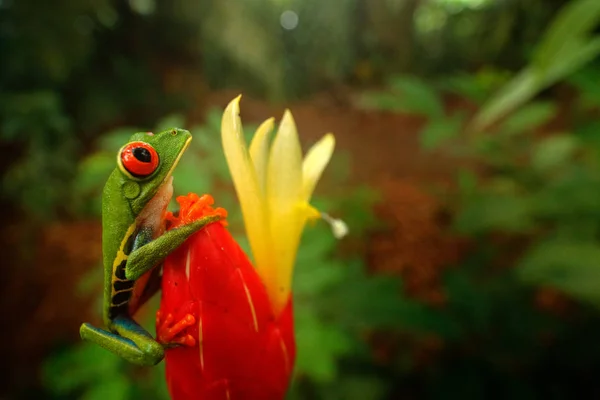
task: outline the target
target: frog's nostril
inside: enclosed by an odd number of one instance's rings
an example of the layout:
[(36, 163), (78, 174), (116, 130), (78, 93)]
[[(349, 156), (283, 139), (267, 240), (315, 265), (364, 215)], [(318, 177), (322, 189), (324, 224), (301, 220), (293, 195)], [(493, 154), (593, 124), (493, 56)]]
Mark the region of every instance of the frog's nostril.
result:
[(177, 133), (177, 129), (173, 129), (171, 133), (173, 137), (174, 136), (177, 135), (178, 131)]

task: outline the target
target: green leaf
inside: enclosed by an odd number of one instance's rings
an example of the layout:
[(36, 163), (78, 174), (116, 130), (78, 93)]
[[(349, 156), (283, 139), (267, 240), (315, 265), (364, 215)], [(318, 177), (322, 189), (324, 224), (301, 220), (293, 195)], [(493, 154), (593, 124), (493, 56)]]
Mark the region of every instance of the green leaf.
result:
[(295, 269), (294, 276), (294, 296), (298, 297), (313, 296), (317, 295), (343, 281), (346, 275), (345, 266), (342, 262), (329, 260), (313, 259), (312, 264), (318, 267), (309, 269), (307, 263), (298, 263)]
[(509, 135), (524, 133), (540, 126), (553, 118), (556, 112), (556, 104), (549, 102), (537, 102), (523, 106), (511, 115), (504, 121), (501, 129), (504, 134)]
[(74, 156), (77, 152), (73, 142), (69, 140), (62, 143), (54, 144), (42, 151), (41, 148), (46, 145), (30, 141), (26, 152), (23, 157), (10, 166), (2, 178), (2, 187), (3, 195), (11, 198), (32, 215), (43, 218), (50, 218), (55, 217), (56, 207), (61, 204), (66, 204), (70, 195), (70, 181), (76, 166)]
[[(336, 199), (336, 204), (326, 208), (317, 207), (320, 209), (334, 209), (339, 210), (338, 214), (346, 223), (350, 229), (350, 235), (357, 236), (364, 235), (368, 229), (380, 225), (383, 221), (376, 219), (373, 211), (373, 206), (381, 200), (381, 194), (371, 187), (365, 186), (359, 186), (353, 188), (351, 193), (344, 193), (344, 195)], [(317, 204), (318, 200), (317, 198), (312, 203)]]
[(600, 53), (600, 36), (594, 36), (592, 38), (571, 43), (568, 52), (560, 57), (544, 71), (544, 84), (537, 90), (541, 90), (559, 81), (595, 59)]
[(545, 241), (533, 247), (523, 258), (519, 264), (517, 269), (519, 277), (524, 281), (530, 283), (553, 286), (582, 300), (588, 301), (600, 306), (600, 245), (595, 242), (567, 242)]
[(469, 195), (475, 192), (477, 186), (478, 178), (476, 174), (472, 171), (468, 169), (460, 169), (458, 173), (457, 180), (458, 185), (461, 194), (465, 195)]
[(127, 377), (120, 375), (115, 375), (114, 377), (95, 384), (89, 389), (85, 393), (81, 398), (83, 400), (104, 400), (108, 399), (115, 400), (125, 400), (130, 399), (129, 392), (131, 385)]
[(415, 77), (409, 76), (397, 76), (390, 79), (388, 83), (390, 90), (383, 92), (369, 92), (362, 95), (360, 103), (363, 107), (407, 113), (425, 116), (432, 118), (439, 118), (443, 116), (444, 112), (444, 108), (442, 100), (438, 93), (431, 86)]
[[(48, 359), (44, 365), (43, 372), (43, 378), (48, 388), (52, 388), (53, 392), (60, 395), (64, 395), (86, 386), (94, 382), (119, 375), (118, 371), (122, 360), (112, 354), (99, 346), (90, 343), (86, 343), (73, 347), (68, 351), (62, 352)], [(63, 372), (69, 370), (69, 375)]]
[(415, 77), (409, 76), (399, 76), (391, 79), (389, 83), (391, 89), (399, 95), (398, 103), (399, 109), (405, 112), (426, 116), (432, 118), (438, 118), (443, 116), (444, 110), (442, 100), (438, 94), (431, 86)]
[[(459, 312), (462, 317), (468, 319), (468, 324), (466, 329), (473, 329), (481, 331), (489, 329), (493, 315), (493, 304), (494, 300), (489, 291), (482, 288), (480, 283), (476, 282), (471, 274), (463, 267), (452, 270), (444, 276), (444, 285), (449, 298), (449, 302), (451, 309), (455, 312)], [(477, 304), (476, 308), (471, 305)], [(464, 320), (462, 323), (466, 325)]]
[(427, 332), (435, 332), (442, 336), (450, 338), (456, 337), (458, 333), (458, 327), (445, 315), (419, 302), (407, 298), (403, 295), (400, 281), (396, 278), (384, 276), (367, 276), (360, 261), (347, 261), (345, 268), (347, 274), (344, 280), (337, 287), (328, 289), (325, 295), (319, 296), (319, 306), (326, 315), (339, 326), (343, 327), (350, 332), (358, 333), (369, 329), (399, 329), (416, 334)]
[(439, 118), (430, 120), (429, 122), (420, 135), (421, 148), (422, 147), (427, 150), (433, 149), (444, 143), (446, 141), (455, 138), (460, 133), (463, 121), (463, 114), (456, 114), (447, 118)]
[(308, 269), (312, 271), (312, 270), (316, 269), (313, 262), (315, 259), (324, 260), (328, 258), (339, 243), (331, 233), (329, 226), (322, 221), (315, 221), (313, 226), (309, 223), (303, 236), (297, 258), (297, 262), (309, 265)]
[(297, 351), (296, 370), (296, 374), (306, 375), (316, 382), (320, 383), (333, 381), (337, 374), (337, 362), (339, 357), (344, 354), (349, 353), (352, 349), (352, 342), (347, 334), (332, 325), (324, 325), (315, 315), (301, 308), (296, 311), (295, 319)]
[(555, 18), (550, 25), (536, 51), (535, 60), (536, 65), (543, 69), (557, 61), (556, 57), (563, 55), (570, 46), (570, 42), (577, 40), (590, 33), (597, 26), (600, 21), (600, 2), (593, 0), (578, 0), (569, 2), (560, 10)]
[(578, 101), (581, 102), (584, 108), (600, 107), (600, 86), (596, 83), (600, 81), (600, 72), (597, 68), (590, 66), (572, 75), (567, 81), (574, 86), (580, 95)]
[(600, 132), (600, 121), (590, 121), (582, 126), (577, 128), (575, 132), (577, 137), (586, 148), (590, 148), (594, 149), (600, 153), (600, 135), (597, 133)]
[(474, 118), (469, 128), (476, 132), (481, 131), (517, 107), (533, 97), (540, 89), (543, 85), (541, 83), (541, 76), (537, 75), (530, 69), (526, 68), (519, 73), (504, 86), (489, 100), (484, 105)]
[(476, 103), (482, 102), (488, 96), (488, 91), (480, 82), (476, 77), (466, 73), (462, 73), (450, 76), (443, 79), (441, 84), (442, 88), (449, 92), (466, 98)]
[(544, 37), (536, 52), (533, 62), (519, 73), (510, 81), (493, 97), (489, 100), (475, 117), (470, 127), (475, 131), (480, 131), (492, 124), (532, 98), (542, 90), (559, 81), (594, 59), (600, 54), (600, 36), (587, 37), (600, 20), (600, 3), (595, 0), (580, 0), (570, 3), (561, 10), (545, 33)]
[(360, 106), (367, 109), (372, 109), (396, 112), (400, 112), (404, 110), (403, 104), (397, 94), (384, 92), (368, 92), (363, 94), (360, 100)]
[(544, 139), (535, 145), (532, 157), (532, 166), (538, 170), (545, 170), (556, 167), (569, 161), (569, 160), (578, 147), (578, 142), (575, 136), (568, 134), (561, 135), (555, 135)]
[(559, 223), (557, 228), (569, 224), (576, 226), (586, 223), (591, 223), (595, 225), (600, 218), (600, 209), (598, 205), (600, 201), (600, 191), (589, 189), (600, 186), (600, 179), (597, 171), (591, 168), (583, 169), (573, 167), (572, 163), (566, 163), (560, 174), (555, 174), (542, 189), (535, 193), (536, 201), (536, 213), (546, 219), (548, 218)]
[(530, 198), (513, 194), (500, 194), (492, 192), (484, 195), (475, 196), (468, 201), (459, 212), (456, 219), (456, 227), (459, 232), (472, 234), (495, 231), (516, 232), (522, 232), (526, 231), (532, 227), (533, 223), (532, 219), (535, 211), (534, 203)]
[(474, 118), (470, 128), (475, 131), (480, 131), (531, 99), (542, 90), (557, 82), (595, 58), (600, 52), (600, 37), (584, 42), (577, 42), (572, 44), (569, 53), (557, 58), (553, 64), (542, 70), (531, 67), (526, 67), (511, 80), (493, 97), (484, 105)]

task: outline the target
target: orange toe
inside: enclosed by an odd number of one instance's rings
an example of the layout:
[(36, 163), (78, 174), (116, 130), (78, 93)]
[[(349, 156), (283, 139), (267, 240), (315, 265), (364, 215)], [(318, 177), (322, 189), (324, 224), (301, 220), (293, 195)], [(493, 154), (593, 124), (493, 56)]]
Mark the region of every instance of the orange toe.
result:
[(194, 346), (196, 342), (192, 336), (188, 334), (182, 334), (185, 330), (187, 328), (195, 324), (196, 318), (191, 314), (187, 314), (177, 322), (173, 323), (174, 319), (172, 314), (168, 313), (165, 317), (160, 311), (157, 314), (157, 340), (164, 345), (175, 344), (180, 344), (188, 346)]

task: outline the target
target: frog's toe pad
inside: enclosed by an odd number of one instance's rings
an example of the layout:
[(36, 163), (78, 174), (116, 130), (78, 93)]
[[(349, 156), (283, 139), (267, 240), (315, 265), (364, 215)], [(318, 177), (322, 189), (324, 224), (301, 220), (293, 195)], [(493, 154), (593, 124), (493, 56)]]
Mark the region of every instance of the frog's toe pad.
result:
[(196, 343), (196, 341), (192, 335), (184, 333), (185, 329), (196, 323), (196, 318), (191, 314), (187, 314), (178, 321), (174, 322), (174, 318), (172, 314), (169, 313), (165, 315), (160, 311), (158, 311), (156, 320), (157, 332), (157, 339), (160, 343), (169, 347), (174, 344), (193, 347)]
[(178, 337), (174, 338), (168, 343), (168, 346), (177, 346), (179, 345), (187, 347), (192, 347), (196, 345), (196, 341), (194, 337), (189, 334)]

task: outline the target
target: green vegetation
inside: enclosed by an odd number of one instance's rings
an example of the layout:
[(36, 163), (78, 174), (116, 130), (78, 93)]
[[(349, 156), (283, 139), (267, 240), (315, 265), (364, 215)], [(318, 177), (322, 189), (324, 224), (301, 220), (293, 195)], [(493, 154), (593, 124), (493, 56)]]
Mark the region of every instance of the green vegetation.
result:
[[(591, 34), (600, 24), (600, 4), (590, 0), (580, 0), (564, 8), (549, 27), (536, 49), (531, 64), (508, 79), (499, 73), (496, 79), (497, 93), (490, 96), (484, 93), (490, 89), (481, 84), (481, 78), (476, 76), (470, 81), (464, 77), (443, 79), (435, 88), (415, 77), (396, 77), (391, 80), (389, 92), (368, 94), (363, 102), (367, 105), (421, 115), (429, 119), (421, 134), (421, 145), (425, 150), (445, 149), (457, 157), (475, 161), (483, 174), (467, 168), (457, 176), (458, 192), (453, 202), (455, 209), (455, 228), (459, 232), (481, 242), (478, 248), (483, 248), (493, 234), (509, 234), (528, 239), (528, 245), (517, 254), (522, 258), (515, 264), (516, 274), (526, 282), (553, 286), (584, 301), (598, 304), (598, 273), (595, 262), (600, 221), (597, 204), (600, 199), (593, 189), (600, 179), (600, 151), (595, 113), (600, 106), (599, 90), (594, 83), (600, 76), (595, 65), (584, 66), (600, 54), (600, 36)], [(461, 94), (474, 100), (487, 99), (475, 116), (469, 120), (463, 110), (445, 113), (442, 96), (444, 90)], [(550, 99), (534, 99), (538, 93), (552, 84), (561, 81), (576, 92), (575, 101), (567, 107)], [(573, 126), (555, 131), (545, 126), (556, 118), (561, 107), (570, 114)], [(496, 247), (494, 257), (511, 250)]]
[[(61, 1), (45, 6), (29, 0), (0, 2), (0, 140), (3, 203), (7, 206), (6, 220), (37, 230), (65, 221), (98, 221), (102, 186), (114, 163), (114, 152), (134, 131), (188, 126), (195, 138), (175, 174), (175, 194), (209, 193), (230, 212), (231, 229), (245, 249), (240, 217), (219, 140), (220, 109), (215, 106), (207, 112), (198, 103), (215, 91), (231, 88), (277, 105), (307, 99), (322, 108), (318, 94), (328, 90), (343, 100), (346, 86), (365, 113), (415, 117), (423, 122), (417, 151), (451, 158), (458, 171), (447, 186), (430, 191), (450, 217), (444, 232), (467, 243), (461, 255), (439, 272), (443, 304), (431, 305), (409, 296), (402, 273), (374, 274), (366, 254), (376, 235), (411, 235), (390, 231), (394, 221), (378, 219), (373, 209), (387, 200), (374, 184), (357, 184), (348, 171), (357, 154), (337, 152), (324, 180), (336, 184), (319, 188), (314, 202), (347, 221), (351, 236), (338, 243), (323, 223), (307, 229), (299, 252), (294, 287), (298, 357), (289, 399), (520, 399), (593, 397), (600, 366), (600, 347), (594, 345), (600, 333), (600, 88), (600, 1), (531, 0), (498, 2), (479, 0), (347, 0), (332, 2), (313, 0), (274, 0), (261, 2), (205, 0)], [(163, 367), (139, 369), (94, 346), (77, 341), (75, 324), (73, 339), (53, 342), (41, 365), (29, 365), (28, 373), (41, 379), (33, 390), (10, 387), (7, 398), (94, 399), (168, 399)], [(101, 267), (81, 264), (72, 303), (94, 298), (100, 308)], [(282, 28), (281, 13), (293, 9), (299, 23), (292, 29)], [(20, 279), (27, 270), (17, 263), (7, 266), (9, 282)], [(152, 332), (155, 302), (139, 315)], [(343, 101), (325, 112), (343, 114), (355, 111)], [(373, 139), (392, 142), (390, 137), (376, 138), (365, 124), (365, 151)], [(18, 253), (36, 253), (31, 240)], [(190, 126), (202, 108), (202, 123)], [(334, 132), (343, 144), (344, 132)], [(432, 182), (418, 182), (430, 190)]]

